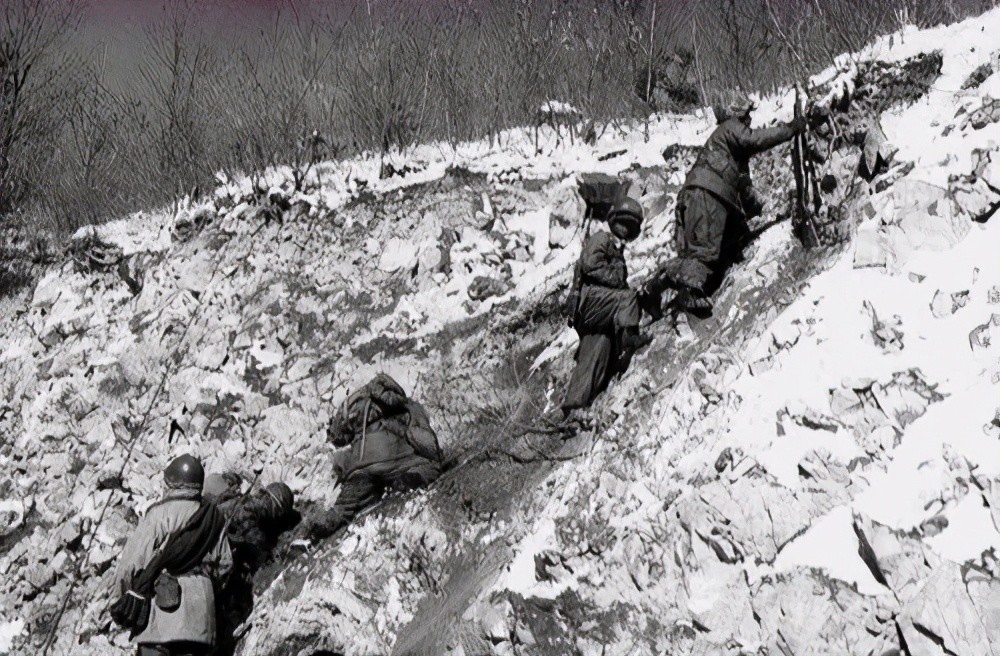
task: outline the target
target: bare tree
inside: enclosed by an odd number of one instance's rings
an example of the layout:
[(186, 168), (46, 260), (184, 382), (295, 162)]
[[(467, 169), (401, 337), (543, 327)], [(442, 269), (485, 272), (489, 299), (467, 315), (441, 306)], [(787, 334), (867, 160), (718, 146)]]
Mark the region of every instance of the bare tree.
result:
[(0, 13), (0, 120), (0, 214), (11, 211), (29, 191), (31, 172), (37, 168), (37, 158), (42, 154), (38, 146), (58, 127), (62, 98), (57, 83), (66, 60), (58, 51), (58, 45), (79, 19), (79, 6), (75, 0), (16, 0), (4, 3)]

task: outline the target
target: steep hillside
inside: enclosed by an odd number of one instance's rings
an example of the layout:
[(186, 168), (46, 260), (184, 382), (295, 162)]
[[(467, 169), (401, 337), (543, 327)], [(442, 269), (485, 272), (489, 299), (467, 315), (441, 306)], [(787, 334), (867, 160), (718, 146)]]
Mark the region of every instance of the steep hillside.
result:
[[(498, 145), (424, 146), (384, 167), (375, 158), (320, 164), (306, 173), (275, 169), (262, 178), (223, 182), (210, 198), (80, 232), (71, 259), (52, 268), (27, 296), (4, 301), (0, 345), (0, 466), (0, 653), (124, 654), (128, 643), (107, 617), (109, 571), (137, 515), (159, 495), (159, 471), (179, 451), (201, 455), (210, 471), (238, 471), (263, 483), (282, 478), (298, 493), (304, 515), (336, 498), (324, 425), (352, 387), (385, 370), (427, 404), (453, 467), (432, 489), (388, 500), (328, 542), (283, 544), (277, 562), (259, 576), (257, 601), (238, 648), (242, 654), (880, 654), (893, 647), (928, 655), (1000, 653), (1000, 353), (1000, 225), (992, 216), (1000, 202), (1000, 69), (993, 36), (1000, 27), (1000, 10), (951, 27), (892, 35), (814, 78), (815, 91), (840, 117), (822, 133), (836, 185), (818, 227), (829, 245), (804, 251), (786, 220), (790, 179), (787, 146), (761, 158), (754, 173), (768, 206), (748, 255), (719, 294), (714, 317), (696, 326), (653, 324), (656, 338), (594, 408), (592, 426), (566, 439), (543, 418), (560, 398), (576, 342), (558, 309), (581, 243), (576, 174), (597, 170), (629, 177), (648, 214), (644, 236), (628, 250), (638, 280), (670, 251), (675, 193), (696, 147), (713, 127), (709, 115), (655, 117), (648, 125), (610, 127), (590, 146), (556, 130), (510, 131)], [(861, 152), (853, 131), (874, 131), (873, 120), (897, 149), (891, 168), (869, 185), (852, 182)], [(791, 114), (791, 94), (768, 99), (755, 118), (763, 124)]]

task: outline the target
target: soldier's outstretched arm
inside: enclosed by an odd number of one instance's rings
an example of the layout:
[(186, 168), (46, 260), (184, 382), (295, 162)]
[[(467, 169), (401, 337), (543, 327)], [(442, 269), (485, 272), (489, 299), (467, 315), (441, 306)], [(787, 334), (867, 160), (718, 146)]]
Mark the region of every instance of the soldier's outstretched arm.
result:
[(804, 124), (800, 125), (794, 121), (767, 128), (753, 129), (743, 126), (733, 134), (738, 148), (748, 155), (754, 155), (770, 149), (791, 139), (804, 128)]

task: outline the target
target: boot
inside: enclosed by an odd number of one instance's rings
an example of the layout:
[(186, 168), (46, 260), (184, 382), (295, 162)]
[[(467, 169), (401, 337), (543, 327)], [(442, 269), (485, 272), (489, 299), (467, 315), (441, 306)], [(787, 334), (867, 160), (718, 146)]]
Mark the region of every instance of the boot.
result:
[(646, 281), (638, 291), (638, 300), (640, 308), (655, 322), (663, 318), (663, 293), (670, 289), (677, 289), (679, 286), (675, 278), (678, 263), (676, 259), (660, 266), (650, 279)]
[(650, 344), (653, 340), (652, 336), (641, 334), (636, 326), (621, 329), (618, 341), (623, 352), (634, 353), (640, 349)]
[(712, 315), (713, 305), (711, 299), (703, 293), (698, 290), (686, 287), (679, 291), (674, 303), (678, 308), (688, 312), (698, 317), (703, 318)]
[(658, 321), (663, 318), (662, 300), (662, 296), (661, 292), (644, 288), (638, 292), (638, 303), (641, 310), (650, 317), (653, 322)]

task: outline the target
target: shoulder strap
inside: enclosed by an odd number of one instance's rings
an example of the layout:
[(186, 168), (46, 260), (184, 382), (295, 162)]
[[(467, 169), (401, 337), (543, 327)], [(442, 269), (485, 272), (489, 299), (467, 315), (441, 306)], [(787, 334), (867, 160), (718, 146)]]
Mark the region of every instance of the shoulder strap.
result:
[(132, 586), (136, 592), (146, 595), (151, 593), (156, 580), (164, 570), (176, 575), (183, 574), (197, 566), (220, 539), (225, 526), (225, 518), (214, 503), (203, 500), (198, 509), (185, 525), (170, 535), (163, 545), (149, 563), (133, 577)]

